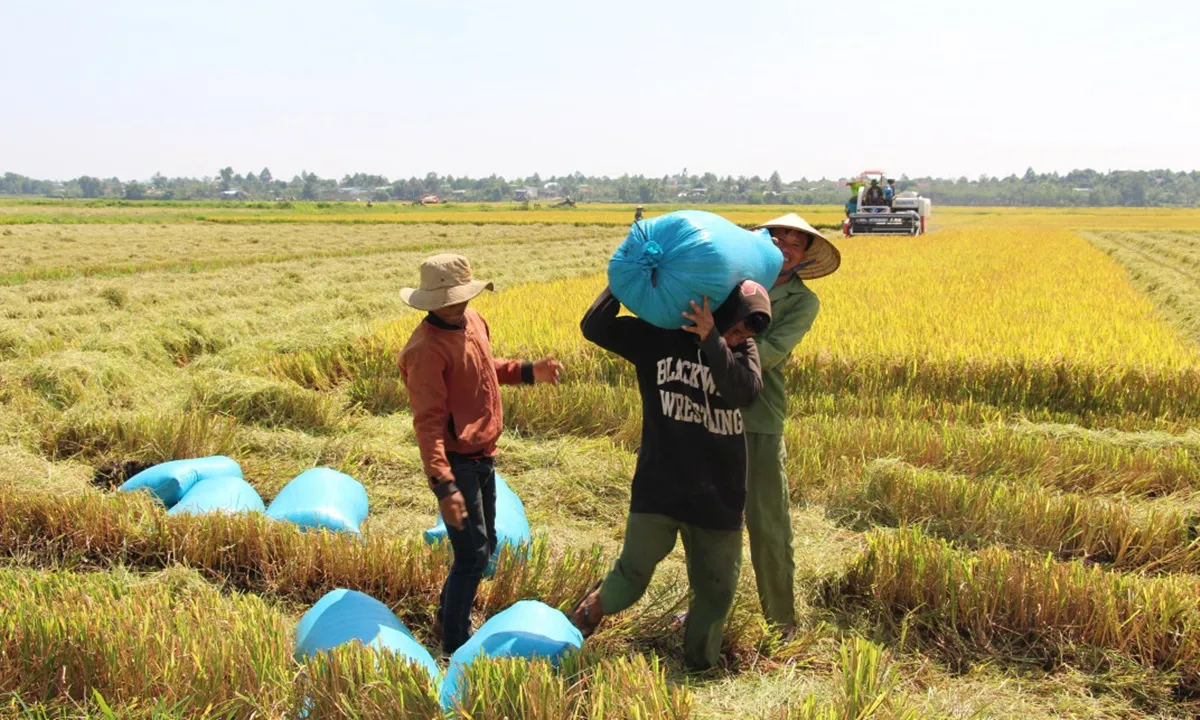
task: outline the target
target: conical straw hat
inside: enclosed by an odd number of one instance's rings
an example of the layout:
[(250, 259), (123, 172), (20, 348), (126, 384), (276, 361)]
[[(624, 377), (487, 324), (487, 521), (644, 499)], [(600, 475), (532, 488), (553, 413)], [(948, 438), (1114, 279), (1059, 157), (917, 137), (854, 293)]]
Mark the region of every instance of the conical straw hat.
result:
[(795, 229), (812, 236), (815, 240), (807, 252), (807, 261), (811, 262), (797, 272), (796, 276), (804, 280), (820, 278), (831, 274), (837, 270), (841, 261), (840, 252), (828, 239), (801, 217), (793, 212), (760, 225), (755, 229), (786, 228)]

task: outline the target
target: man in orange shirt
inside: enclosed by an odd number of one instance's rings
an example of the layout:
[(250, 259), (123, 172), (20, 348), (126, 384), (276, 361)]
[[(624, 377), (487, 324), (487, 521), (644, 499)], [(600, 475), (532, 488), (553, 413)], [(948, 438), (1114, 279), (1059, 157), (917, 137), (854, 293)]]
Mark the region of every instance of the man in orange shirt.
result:
[(440, 507), (454, 554), (452, 569), (442, 589), (438, 613), (445, 652), (452, 653), (471, 635), (471, 612), (477, 589), (496, 544), (494, 459), (503, 421), (499, 384), (557, 383), (562, 366), (550, 356), (533, 363), (492, 357), (489, 327), (478, 313), (467, 308), (468, 302), (485, 290), (494, 290), (492, 282), (474, 280), (466, 257), (441, 253), (422, 262), (419, 289), (403, 288), (400, 297), (410, 306), (429, 313), (414, 331), (399, 358), (400, 371), (408, 391), (415, 432), (426, 474)]

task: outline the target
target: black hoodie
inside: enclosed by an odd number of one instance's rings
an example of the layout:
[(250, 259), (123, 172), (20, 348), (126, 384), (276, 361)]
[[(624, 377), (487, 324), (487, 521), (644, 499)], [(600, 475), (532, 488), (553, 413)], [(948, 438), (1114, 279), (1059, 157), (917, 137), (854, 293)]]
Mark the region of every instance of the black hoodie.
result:
[(634, 363), (641, 395), (643, 423), (640, 449), (632, 485), (631, 512), (660, 514), (709, 530), (740, 530), (746, 498), (746, 449), (741, 408), (750, 405), (761, 391), (762, 382), (757, 349), (752, 339), (730, 349), (719, 333), (753, 313), (770, 314), (770, 299), (761, 287), (750, 282), (736, 289), (713, 315), (718, 327), (701, 342), (695, 334), (682, 330), (664, 330), (635, 317), (618, 317), (620, 304), (606, 287), (580, 323), (586, 339)]

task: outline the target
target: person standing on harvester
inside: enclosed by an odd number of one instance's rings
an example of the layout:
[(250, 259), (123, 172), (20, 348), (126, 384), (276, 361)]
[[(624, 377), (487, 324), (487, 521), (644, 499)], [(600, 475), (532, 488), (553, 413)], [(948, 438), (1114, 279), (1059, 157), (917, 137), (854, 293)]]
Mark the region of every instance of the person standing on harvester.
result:
[(408, 391), (415, 433), (426, 475), (439, 506), (453, 550), (454, 562), (441, 592), (437, 621), (443, 628), (443, 648), (450, 655), (471, 636), (471, 612), (479, 583), (496, 546), (495, 515), (496, 493), (494, 459), (503, 421), (499, 384), (557, 383), (562, 366), (550, 356), (532, 363), (496, 358), (492, 355), (489, 326), (478, 313), (467, 308), (468, 302), (485, 290), (494, 290), (492, 282), (474, 280), (466, 257), (442, 253), (426, 259), (420, 267), (420, 289), (402, 288), (400, 297), (412, 307), (427, 312), (399, 356), (400, 373)]
[(840, 266), (840, 253), (824, 236), (795, 213), (774, 219), (756, 229), (768, 229), (774, 243), (784, 255), (783, 267), (770, 292), (772, 323), (756, 340), (763, 379), (763, 390), (754, 403), (744, 411), (748, 460), (746, 521), (759, 598), (765, 619), (785, 633), (795, 627), (794, 586), (795, 572), (793, 534), (789, 509), (789, 490), (784, 468), (786, 453), (783, 436), (787, 405), (783, 368), (791, 352), (811, 328), (821, 303), (803, 281), (828, 276)]
[(584, 338), (634, 363), (642, 404), (643, 430), (632, 486), (630, 509), (621, 555), (604, 580), (577, 603), (569, 618), (587, 637), (595, 630), (604, 616), (629, 608), (645, 593), (657, 564), (672, 551), (678, 534), (683, 538), (689, 582), (693, 595), (685, 628), (685, 665), (698, 671), (718, 664), (723, 625), (733, 601), (741, 564), (746, 458), (742, 408), (752, 403), (762, 387), (757, 350), (751, 338), (770, 324), (770, 303), (765, 287), (747, 280), (732, 290), (727, 300), (712, 314), (707, 297), (684, 316), (693, 323), (680, 330), (661, 329), (636, 317), (618, 317), (620, 304), (606, 287), (581, 322)]

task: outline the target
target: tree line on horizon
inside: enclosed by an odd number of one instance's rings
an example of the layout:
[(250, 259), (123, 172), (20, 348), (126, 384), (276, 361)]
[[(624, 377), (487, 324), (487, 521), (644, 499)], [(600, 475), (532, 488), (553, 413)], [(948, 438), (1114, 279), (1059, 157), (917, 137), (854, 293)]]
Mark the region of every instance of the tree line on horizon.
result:
[[(167, 177), (158, 172), (148, 181), (83, 176), (62, 182), (35, 179), (7, 171), (0, 180), (0, 195), (48, 198), (201, 201), (221, 200), (414, 201), (435, 193), (442, 201), (495, 202), (570, 197), (578, 202), (760, 204), (842, 204), (851, 196), (845, 179), (783, 181), (777, 171), (768, 177), (718, 176), (712, 173), (690, 174), (686, 170), (659, 178), (640, 175), (588, 176), (578, 173), (562, 176), (507, 178), (495, 175), (481, 179), (429, 173), (423, 178), (389, 180), (386, 176), (362, 173), (327, 179), (304, 171), (288, 180), (275, 178), (268, 168), (241, 174), (226, 166), (209, 178)], [(1023, 176), (965, 178), (896, 177), (897, 191), (913, 190), (943, 205), (1016, 206), (1053, 206), (1200, 207), (1200, 171), (1116, 171), (1074, 170), (1066, 174), (1037, 172), (1030, 167)]]

